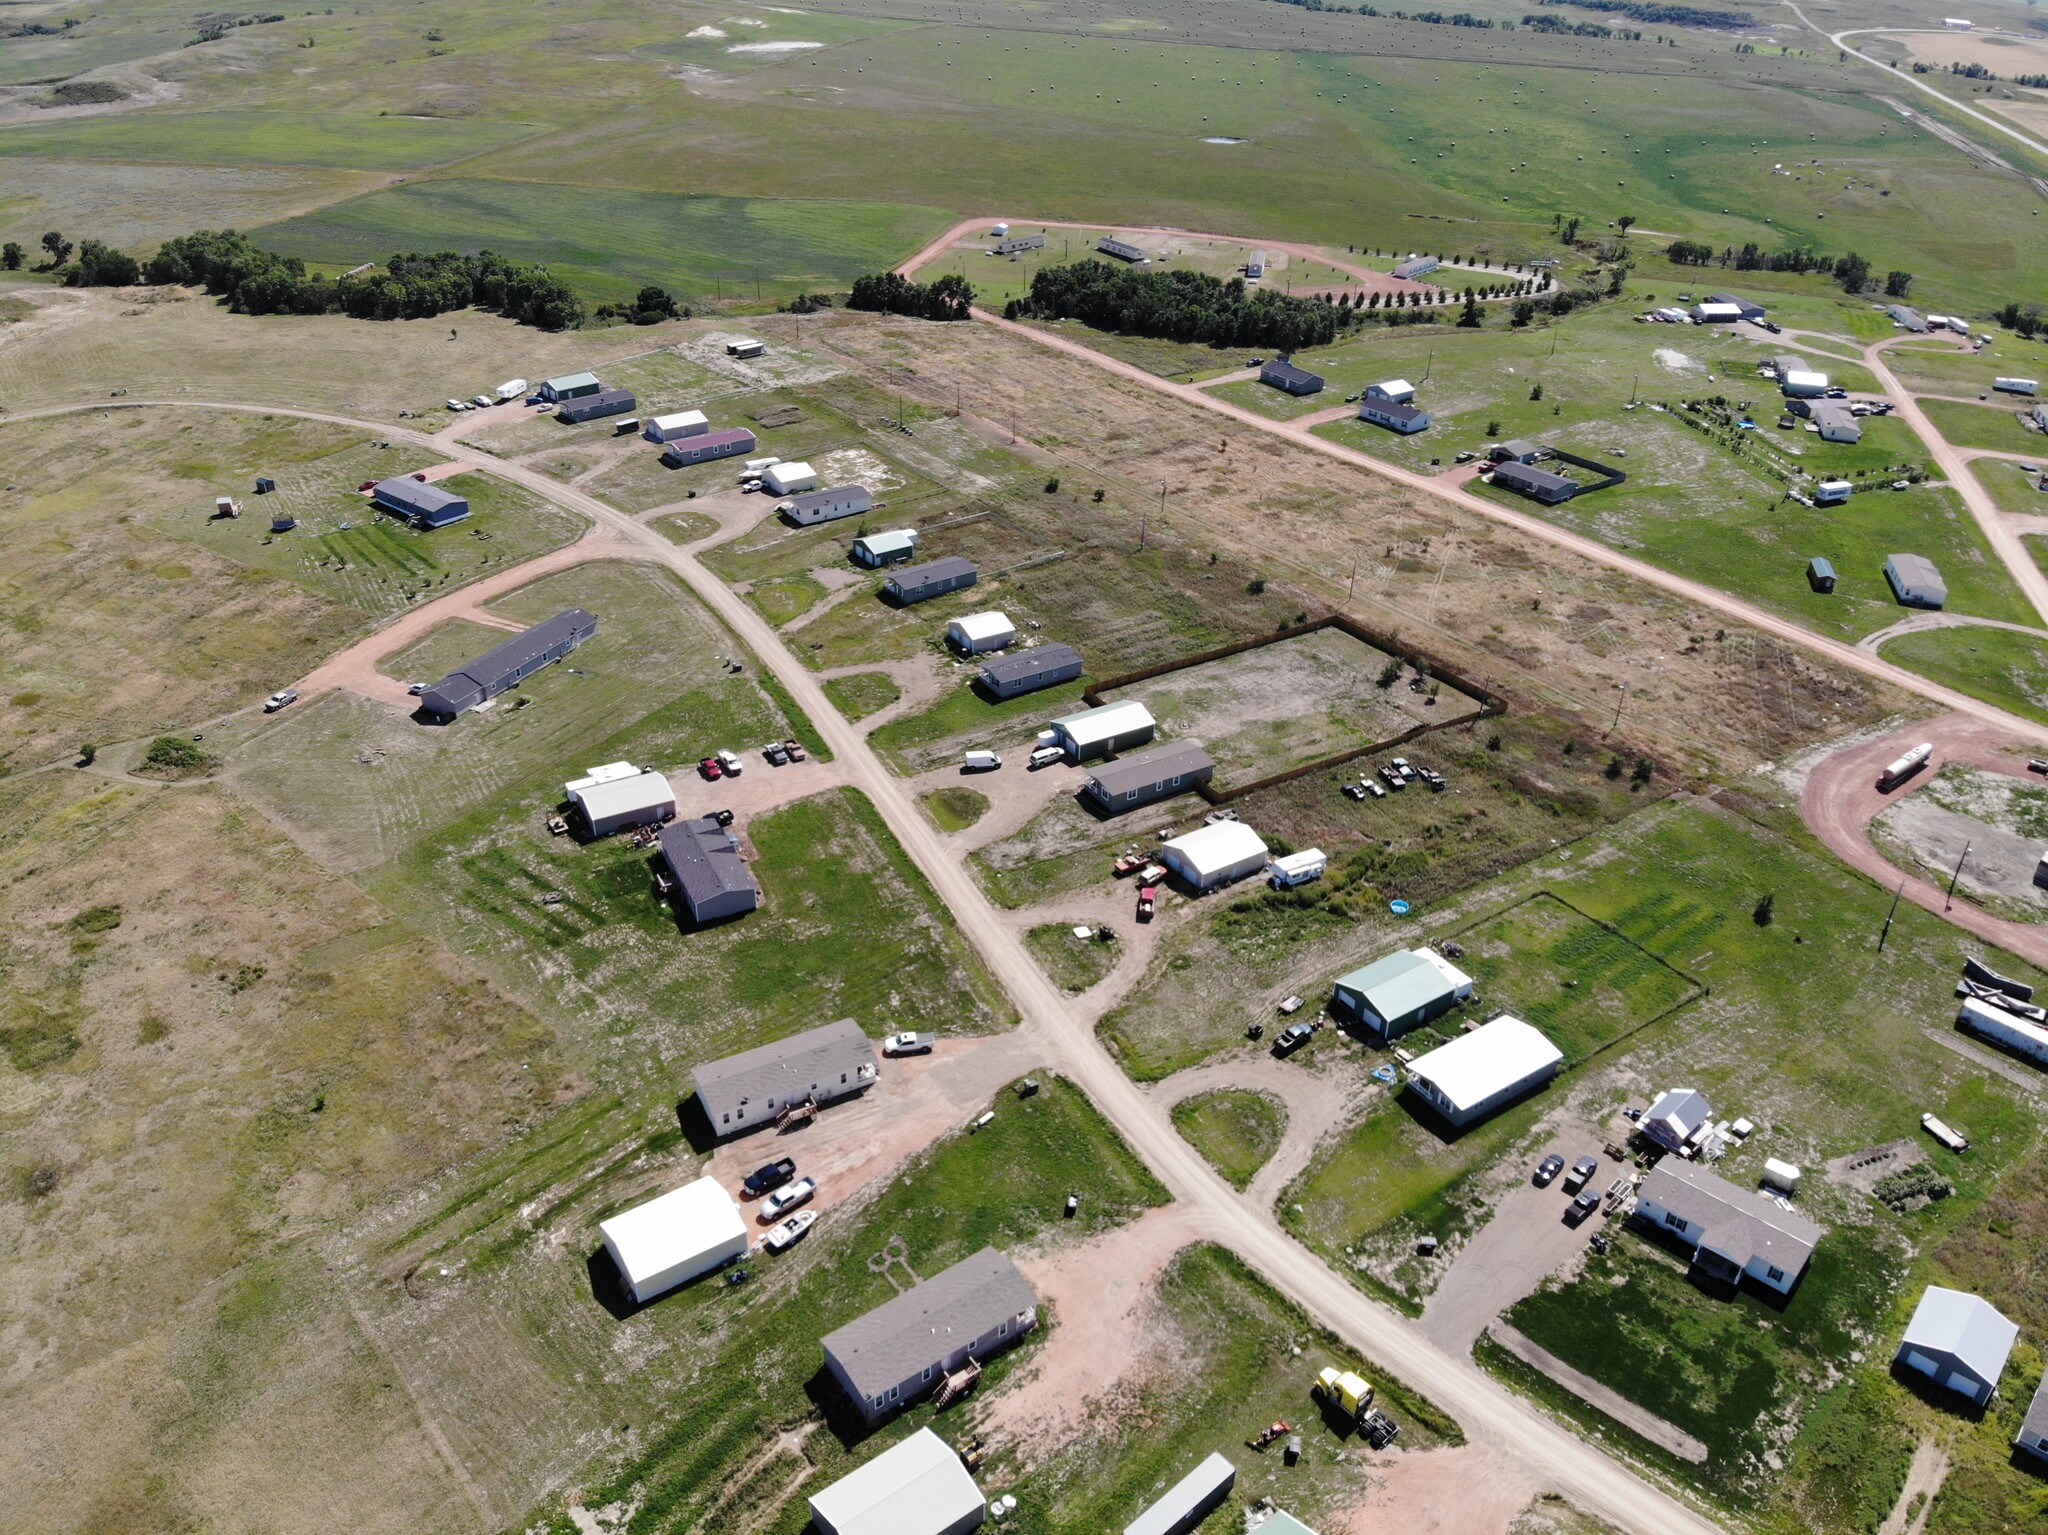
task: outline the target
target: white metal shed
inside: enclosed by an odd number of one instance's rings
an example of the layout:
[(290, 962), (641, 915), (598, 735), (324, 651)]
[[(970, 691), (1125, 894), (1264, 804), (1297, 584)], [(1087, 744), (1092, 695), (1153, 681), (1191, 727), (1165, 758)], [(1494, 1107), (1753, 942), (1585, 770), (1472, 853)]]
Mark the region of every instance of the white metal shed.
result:
[(744, 1255), (749, 1248), (745, 1220), (729, 1193), (714, 1178), (704, 1177), (599, 1223), (603, 1242), (631, 1296), (639, 1304)]
[(1266, 844), (1252, 828), (1238, 820), (1215, 822), (1162, 844), (1159, 857), (1174, 874), (1199, 891), (1219, 887), (1263, 870), (1271, 857)]
[(992, 610), (958, 617), (950, 621), (947, 632), (949, 641), (955, 648), (967, 654), (976, 654), (1003, 649), (1017, 638), (1017, 630), (1004, 612)]

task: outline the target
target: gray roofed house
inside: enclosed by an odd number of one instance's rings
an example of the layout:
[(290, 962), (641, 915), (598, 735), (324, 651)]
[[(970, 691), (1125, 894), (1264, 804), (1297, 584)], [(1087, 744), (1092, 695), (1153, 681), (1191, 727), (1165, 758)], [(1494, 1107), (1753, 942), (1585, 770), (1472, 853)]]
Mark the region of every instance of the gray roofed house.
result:
[(566, 611), (513, 637), (445, 677), (421, 694), (421, 712), (449, 720), (493, 698), (566, 655), (597, 633), (598, 619), (581, 608)]
[(1536, 463), (1547, 451), (1539, 444), (1526, 439), (1511, 439), (1494, 445), (1487, 452), (1488, 460), (1499, 463), (1512, 461), (1526, 465)]
[(2048, 1465), (2048, 1375), (2043, 1380), (2035, 1392), (2015, 1440), (2015, 1446), (2028, 1452), (2044, 1465)]
[(1907, 606), (1938, 609), (1945, 605), (1947, 594), (1946, 584), (1934, 563), (1926, 557), (1909, 553), (1895, 553), (1888, 557), (1884, 569), (1885, 576), (1899, 602)]
[(972, 562), (961, 556), (948, 556), (930, 562), (902, 568), (884, 584), (883, 592), (899, 605), (913, 604), (971, 586), (978, 581), (978, 571)]
[(1895, 304), (1887, 307), (1886, 313), (1894, 323), (1911, 332), (1924, 332), (1927, 328), (1925, 318), (1916, 310), (1904, 305)]
[(773, 1122), (783, 1109), (812, 1100), (822, 1104), (865, 1091), (877, 1078), (874, 1047), (855, 1021), (849, 1017), (694, 1068), (693, 1079), (697, 1097), (720, 1140)]
[(1573, 480), (1548, 470), (1512, 461), (1497, 464), (1492, 473), (1492, 482), (1497, 486), (1512, 490), (1548, 504), (1554, 504), (1571, 498), (1579, 488)]
[(779, 504), (776, 510), (797, 525), (808, 525), (865, 513), (873, 509), (874, 503), (871, 492), (863, 484), (846, 484), (797, 493)]
[(660, 855), (677, 892), (697, 924), (746, 914), (758, 907), (762, 896), (746, 863), (735, 848), (731, 837), (717, 821), (708, 816), (672, 822), (660, 832)]
[(1791, 1292), (1825, 1230), (1813, 1222), (1784, 1208), (1775, 1200), (1741, 1188), (1698, 1165), (1669, 1156), (1652, 1169), (1638, 1189), (1636, 1220), (1692, 1246), (1692, 1263), (1710, 1277), (1734, 1284), (1746, 1277), (1781, 1293)]
[(564, 400), (556, 412), (557, 418), (564, 423), (575, 424), (601, 418), (629, 413), (637, 408), (637, 399), (632, 391), (621, 388), (604, 388), (595, 393)]
[(467, 499), (440, 486), (420, 481), (409, 474), (386, 478), (374, 487), (372, 493), (375, 504), (423, 528), (437, 528), (468, 517), (472, 511)]
[(997, 698), (1010, 698), (1075, 679), (1082, 675), (1085, 663), (1081, 653), (1064, 643), (1051, 642), (992, 658), (982, 667), (979, 678), (984, 687)]
[(1359, 402), (1357, 413), (1359, 419), (1383, 426), (1403, 434), (1411, 434), (1427, 429), (1433, 419), (1428, 411), (1414, 404), (1367, 397)]
[(1016, 1341), (1036, 1325), (1038, 1297), (1010, 1258), (986, 1247), (823, 1338), (824, 1364), (870, 1423), (942, 1385), (947, 1375)]
[(1089, 772), (1086, 792), (1100, 807), (1114, 815), (1194, 788), (1214, 776), (1215, 761), (1199, 742), (1189, 740), (1170, 743), (1152, 750), (1099, 765)]
[(1671, 1151), (1679, 1151), (1697, 1130), (1712, 1120), (1710, 1103), (1700, 1091), (1688, 1088), (1677, 1088), (1664, 1091), (1645, 1112), (1638, 1124), (1644, 1136)]
[(1733, 305), (1741, 311), (1743, 319), (1756, 319), (1763, 318), (1767, 312), (1764, 306), (1731, 293), (1718, 292), (1709, 295), (1709, 302), (1716, 304)]
[(2018, 1327), (1990, 1304), (1974, 1294), (1930, 1285), (1924, 1292), (1907, 1326), (1895, 1358), (1897, 1363), (1921, 1373), (1976, 1404), (1985, 1404), (1994, 1393), (2018, 1334)]
[(1276, 358), (1263, 363), (1259, 382), (1296, 396), (1310, 395), (1321, 391), (1326, 385), (1322, 377), (1295, 365), (1286, 358)]

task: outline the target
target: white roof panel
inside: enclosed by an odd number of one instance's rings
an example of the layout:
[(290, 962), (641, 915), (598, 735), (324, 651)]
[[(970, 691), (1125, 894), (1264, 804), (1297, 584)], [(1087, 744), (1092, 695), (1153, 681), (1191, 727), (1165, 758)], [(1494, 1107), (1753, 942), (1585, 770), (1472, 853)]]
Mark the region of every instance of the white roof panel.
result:
[(955, 618), (952, 623), (969, 642), (979, 643), (1005, 636), (1015, 636), (1015, 627), (1004, 612), (992, 610)]
[(1151, 726), (1155, 723), (1147, 708), (1137, 700), (1129, 698), (1051, 720), (1052, 725), (1065, 731), (1083, 749), (1121, 734)]
[(653, 418), (652, 425), (659, 430), (672, 431), (691, 426), (701, 426), (708, 425), (708, 417), (700, 410), (688, 410), (681, 412), (663, 415)]
[(1253, 829), (1241, 821), (1219, 821), (1168, 841), (1162, 847), (1177, 851), (1192, 867), (1205, 874), (1227, 869), (1253, 859), (1264, 860), (1268, 853), (1267, 846)]
[(634, 777), (643, 771), (631, 762), (619, 761), (586, 768), (585, 776), (565, 783), (565, 793), (573, 796), (578, 791), (587, 789), (599, 784)]
[(649, 771), (635, 773), (633, 777), (608, 779), (572, 789), (568, 797), (580, 806), (593, 822), (601, 822), (617, 816), (674, 806), (676, 798), (669, 780), (662, 774)]
[(985, 1499), (956, 1453), (927, 1426), (809, 1499), (816, 1524), (831, 1535), (940, 1535), (985, 1506)]
[(1462, 1110), (1481, 1103), (1498, 1092), (1527, 1078), (1532, 1072), (1562, 1063), (1563, 1054), (1530, 1024), (1506, 1014), (1417, 1059), (1409, 1068), (1410, 1075), (1421, 1077), (1433, 1084), (1451, 1104)]
[(601, 1222), (600, 1229), (629, 1284), (636, 1286), (735, 1240), (747, 1241), (747, 1224), (729, 1193), (714, 1178), (704, 1177)]

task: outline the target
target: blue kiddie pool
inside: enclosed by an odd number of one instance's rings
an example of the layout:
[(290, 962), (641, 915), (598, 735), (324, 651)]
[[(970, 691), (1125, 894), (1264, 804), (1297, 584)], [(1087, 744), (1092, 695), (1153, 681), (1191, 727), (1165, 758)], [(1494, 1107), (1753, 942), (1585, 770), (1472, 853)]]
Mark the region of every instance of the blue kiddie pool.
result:
[(1390, 901), (1389, 908), (1392, 913), (1398, 916), (1406, 916), (1410, 910), (1410, 903), (1405, 900), (1397, 900)]

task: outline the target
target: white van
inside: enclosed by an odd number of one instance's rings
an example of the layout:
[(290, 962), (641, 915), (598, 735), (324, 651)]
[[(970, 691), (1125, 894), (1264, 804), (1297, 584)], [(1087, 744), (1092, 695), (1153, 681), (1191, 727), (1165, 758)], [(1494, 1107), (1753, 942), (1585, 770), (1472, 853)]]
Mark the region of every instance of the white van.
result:
[(965, 771), (987, 771), (999, 769), (1002, 765), (1000, 756), (995, 751), (977, 749), (965, 751), (963, 765)]
[(1065, 757), (1064, 751), (1057, 747), (1042, 747), (1033, 750), (1028, 760), (1028, 769), (1033, 771), (1062, 762)]

